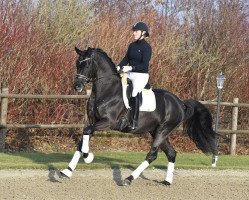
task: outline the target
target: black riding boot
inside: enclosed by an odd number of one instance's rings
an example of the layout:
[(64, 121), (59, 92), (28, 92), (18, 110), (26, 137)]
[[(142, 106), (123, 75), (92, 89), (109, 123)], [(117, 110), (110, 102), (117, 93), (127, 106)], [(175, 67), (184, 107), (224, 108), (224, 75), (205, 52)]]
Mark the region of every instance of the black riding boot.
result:
[(131, 113), (131, 119), (130, 123), (131, 127), (132, 130), (136, 129), (138, 125), (139, 107), (139, 95), (138, 93), (136, 97), (131, 97), (130, 101)]

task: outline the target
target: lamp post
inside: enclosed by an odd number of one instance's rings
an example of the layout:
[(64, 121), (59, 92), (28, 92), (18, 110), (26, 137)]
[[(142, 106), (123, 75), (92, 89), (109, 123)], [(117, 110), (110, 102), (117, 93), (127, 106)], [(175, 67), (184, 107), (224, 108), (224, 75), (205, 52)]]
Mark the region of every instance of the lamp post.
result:
[[(221, 93), (225, 79), (225, 77), (222, 73), (221, 71), (220, 75), (219, 73), (216, 79), (217, 81), (218, 96), (217, 103), (216, 121), (215, 127), (215, 131), (216, 133), (218, 132), (219, 124), (220, 105)], [(213, 154), (212, 159), (212, 167), (216, 167), (216, 163), (218, 159), (218, 136), (216, 139), (216, 144), (217, 150), (216, 154)]]

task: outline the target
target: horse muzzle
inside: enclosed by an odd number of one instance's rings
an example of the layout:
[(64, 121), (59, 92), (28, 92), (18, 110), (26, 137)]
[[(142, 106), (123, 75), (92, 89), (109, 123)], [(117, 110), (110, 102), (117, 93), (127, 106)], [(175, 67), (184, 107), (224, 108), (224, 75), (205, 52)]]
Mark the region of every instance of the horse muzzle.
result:
[(82, 92), (83, 88), (84, 90), (85, 84), (81, 81), (76, 80), (73, 85), (75, 90), (78, 92)]

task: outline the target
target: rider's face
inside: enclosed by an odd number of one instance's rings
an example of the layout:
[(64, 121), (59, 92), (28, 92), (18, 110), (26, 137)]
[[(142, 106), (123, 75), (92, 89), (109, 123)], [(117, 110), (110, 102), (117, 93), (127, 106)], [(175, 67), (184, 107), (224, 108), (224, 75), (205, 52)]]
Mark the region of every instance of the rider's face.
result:
[(136, 31), (134, 31), (133, 34), (135, 40), (138, 40), (140, 37), (142, 33), (142, 31), (138, 30)]

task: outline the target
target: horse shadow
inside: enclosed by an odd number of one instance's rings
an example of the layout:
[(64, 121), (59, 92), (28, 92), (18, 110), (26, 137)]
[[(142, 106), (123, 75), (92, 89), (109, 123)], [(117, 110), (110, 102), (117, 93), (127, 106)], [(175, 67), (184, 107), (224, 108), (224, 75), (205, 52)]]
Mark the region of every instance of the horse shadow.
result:
[[(136, 163), (131, 163), (127, 164), (124, 160), (112, 158), (107, 158), (103, 156), (99, 156), (96, 160), (95, 162), (99, 162), (98, 159), (100, 160), (107, 159), (107, 162), (112, 171), (113, 180), (117, 186), (123, 186), (123, 182), (124, 178), (122, 176), (122, 172), (121, 174), (122, 169), (127, 169), (131, 171), (131, 172), (135, 170), (137, 166), (135, 168), (134, 165), (138, 164)], [(150, 180), (150, 179), (146, 177), (142, 172), (139, 177), (145, 180)], [(158, 167), (162, 167), (160, 166), (155, 166)], [(119, 164), (116, 163), (118, 162)]]
[[(111, 167), (113, 174), (113, 179), (116, 184), (116, 185), (121, 186), (123, 186), (123, 180), (121, 172), (121, 168), (117, 165), (111, 165)], [(143, 173), (143, 172), (138, 176), (144, 180), (151, 181), (162, 184), (162, 181), (154, 180), (152, 180), (146, 177)], [(130, 169), (128, 170), (133, 171), (136, 169), (131, 165), (128, 165), (127, 164), (126, 169)], [(160, 168), (163, 166), (156, 166), (159, 167), (162, 171), (166, 171), (167, 170)]]
[[(68, 161), (72, 158), (72, 154), (58, 153), (51, 153), (49, 154), (38, 152), (37, 151), (35, 156), (31, 153), (22, 153), (16, 154), (16, 156), (21, 156), (27, 159), (28, 159), (32, 160), (32, 162), (43, 165), (48, 170), (47, 181), (51, 182), (52, 183), (62, 183), (62, 181), (66, 179), (64, 178), (63, 180), (60, 173), (61, 169), (58, 169), (58, 166), (55, 166), (59, 163), (68, 163)], [(135, 167), (134, 166), (138, 163), (128, 163), (123, 159), (113, 158), (107, 157), (109, 156), (96, 155), (93, 161), (93, 164), (101, 164), (112, 170), (113, 181), (114, 181), (116, 185), (121, 186), (123, 178), (121, 173), (122, 169), (127, 169), (131, 171), (135, 171)], [(142, 173), (140, 176), (143, 179), (148, 180), (150, 179), (146, 178)], [(83, 162), (81, 157), (79, 163)], [(15, 155), (15, 153), (10, 154)], [(89, 165), (91, 164), (87, 164), (85, 165)]]

